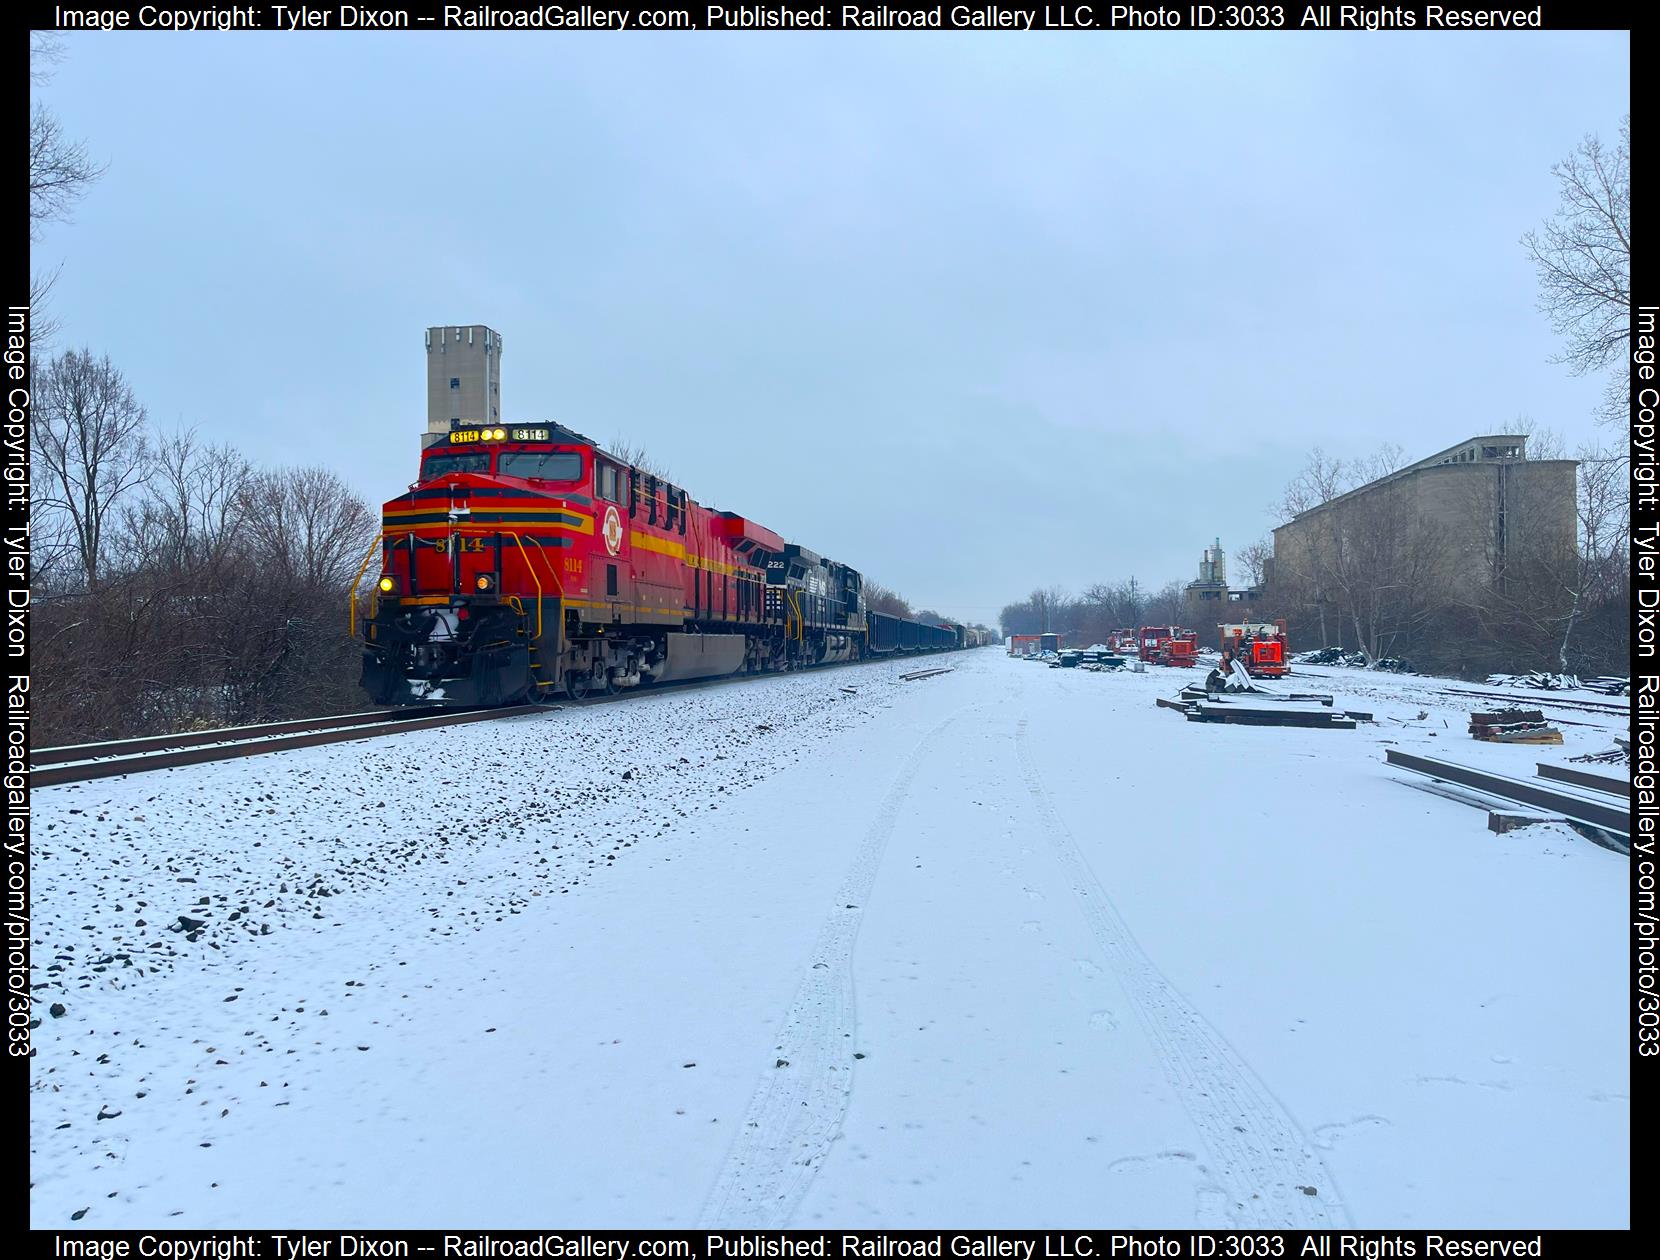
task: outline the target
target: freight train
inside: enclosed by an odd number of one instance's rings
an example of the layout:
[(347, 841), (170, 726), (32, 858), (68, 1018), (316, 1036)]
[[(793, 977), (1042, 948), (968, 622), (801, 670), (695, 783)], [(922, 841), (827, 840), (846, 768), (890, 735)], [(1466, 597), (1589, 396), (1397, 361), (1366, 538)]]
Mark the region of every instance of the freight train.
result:
[(379, 549), (381, 571), (361, 619), (354, 588), (351, 630), (362, 639), (362, 685), (375, 704), (465, 706), (503, 704), (561, 696), (577, 698), (670, 681), (789, 670), (823, 664), (976, 646), (980, 636), (967, 627), (899, 618), (867, 609), (862, 575), (736, 513), (707, 509), (671, 481), (612, 455), (581, 434), (553, 423), (499, 426), (457, 420), (444, 440), (423, 451), (418, 481), (384, 506), (381, 537), (365, 558), (359, 581)]

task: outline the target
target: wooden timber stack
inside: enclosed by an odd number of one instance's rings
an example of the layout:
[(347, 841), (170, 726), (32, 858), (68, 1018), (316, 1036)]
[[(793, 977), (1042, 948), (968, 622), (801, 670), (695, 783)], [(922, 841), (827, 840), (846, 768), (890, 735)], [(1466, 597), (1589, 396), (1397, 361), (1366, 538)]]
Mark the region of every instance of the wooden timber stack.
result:
[(1473, 712), (1470, 718), (1469, 733), (1476, 739), (1489, 742), (1548, 745), (1559, 745), (1563, 743), (1562, 732), (1548, 723), (1539, 709), (1511, 709), (1487, 713)]

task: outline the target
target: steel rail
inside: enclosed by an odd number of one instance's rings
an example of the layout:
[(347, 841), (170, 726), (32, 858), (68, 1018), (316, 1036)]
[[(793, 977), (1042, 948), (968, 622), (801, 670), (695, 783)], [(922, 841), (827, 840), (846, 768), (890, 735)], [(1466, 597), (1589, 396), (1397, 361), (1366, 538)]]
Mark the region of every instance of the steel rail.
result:
[(387, 734), (491, 720), (543, 711), (546, 706), (524, 705), (485, 710), (454, 711), (446, 713), (417, 713), (411, 717), (370, 724), (325, 729), (200, 746), (178, 748), (93, 761), (70, 762), (29, 770), (30, 789), (147, 771), (242, 758), (259, 754), (374, 738)]
[(1390, 748), (1385, 750), (1388, 764), (1525, 805), (1546, 810), (1561, 817), (1625, 837), (1630, 835), (1630, 806), (1623, 807), (1605, 795), (1596, 799), (1570, 788), (1515, 777)]
[(1630, 781), (1569, 767), (1537, 763), (1537, 772), (1540, 777), (1629, 798), (1631, 786)]
[(1591, 701), (1556, 699), (1550, 698), (1551, 693), (1520, 689), (1509, 693), (1443, 688), (1437, 694), (1453, 696), (1465, 696), (1508, 703), (1510, 707), (1527, 707), (1527, 704), (1553, 706), (1618, 717), (1629, 717), (1630, 705), (1617, 705)]
[(350, 714), (287, 720), (76, 745), (57, 746), (32, 750), (29, 758), (31, 767), (132, 755), (213, 744), (226, 744), (282, 734), (407, 720), (426, 711), (409, 709), (388, 709)]
[[(238, 759), (260, 754), (375, 738), (397, 733), (571, 709), (580, 709), (634, 698), (729, 685), (767, 676), (853, 667), (895, 659), (891, 657), (868, 661), (833, 662), (769, 675), (737, 674), (707, 679), (685, 680), (627, 689), (574, 701), (562, 697), (558, 701), (482, 709), (475, 708), (438, 711), (419, 709), (388, 711), (384, 714), (343, 715), (369, 719), (349, 726), (334, 718), (265, 725), (301, 728), (292, 733), (246, 738), (251, 726), (201, 734), (222, 736), (229, 731), (242, 731), (245, 738), (181, 746), (164, 744), (159, 750), (93, 760), (64, 760), (36, 769), (31, 765), (29, 783), (31, 789), (155, 770)], [(68, 746), (69, 750), (82, 752), (111, 745)], [(318, 729), (318, 721), (333, 721), (327, 729)], [(151, 743), (149, 738), (119, 744)], [(152, 739), (175, 740), (180, 737), (166, 736)], [(42, 751), (63, 752), (62, 748)]]
[[(1527, 704), (1555, 706), (1626, 718), (1630, 713), (1630, 706), (1577, 699), (1554, 699), (1554, 692), (1524, 688), (1501, 690), (1484, 690), (1438, 687), (1429, 694), (1447, 696), (1470, 697), (1502, 703), (1512, 707), (1523, 707)], [(1365, 686), (1370, 681), (1364, 671), (1304, 666), (1295, 670), (1293, 675), (1326, 679), (1339, 683), (1348, 682), (1357, 687)], [(1433, 684), (1440, 680), (1424, 676), (1398, 676)], [(1401, 691), (1397, 698), (1407, 702), (1414, 698)]]

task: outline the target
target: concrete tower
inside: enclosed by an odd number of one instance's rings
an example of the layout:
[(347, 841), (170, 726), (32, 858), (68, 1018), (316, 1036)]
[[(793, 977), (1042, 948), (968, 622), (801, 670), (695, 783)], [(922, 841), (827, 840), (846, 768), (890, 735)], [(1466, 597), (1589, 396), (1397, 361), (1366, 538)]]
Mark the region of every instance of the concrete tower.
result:
[(1226, 585), (1226, 566), (1225, 555), (1218, 537), (1211, 547), (1205, 549), (1202, 556), (1199, 574), (1199, 582)]
[(483, 325), (429, 327), (426, 332), (428, 415), (423, 447), (445, 438), (453, 418), (502, 424), (500, 385), (502, 342), (500, 334)]

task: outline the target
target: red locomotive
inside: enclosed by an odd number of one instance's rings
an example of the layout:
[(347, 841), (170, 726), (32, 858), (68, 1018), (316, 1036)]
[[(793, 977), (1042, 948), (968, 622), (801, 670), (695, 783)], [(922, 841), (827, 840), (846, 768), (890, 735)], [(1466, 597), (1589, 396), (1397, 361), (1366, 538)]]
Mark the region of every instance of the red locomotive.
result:
[(967, 629), (909, 621), (866, 610), (860, 573), (789, 542), (751, 519), (698, 505), (684, 489), (610, 455), (590, 439), (554, 423), (494, 426), (452, 421), (449, 439), (423, 451), (419, 481), (383, 508), (380, 575), (362, 630), (362, 684), (376, 704), (490, 705), (560, 695), (576, 698), (655, 682), (787, 669), (901, 652), (967, 647)]

